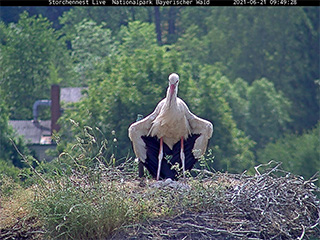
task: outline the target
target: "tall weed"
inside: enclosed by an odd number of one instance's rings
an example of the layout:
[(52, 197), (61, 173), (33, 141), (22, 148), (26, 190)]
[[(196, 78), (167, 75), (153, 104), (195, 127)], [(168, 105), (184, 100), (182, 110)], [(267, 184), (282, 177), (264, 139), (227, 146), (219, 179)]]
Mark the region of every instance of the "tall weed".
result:
[(133, 179), (137, 177), (137, 167), (134, 161), (128, 160), (124, 163), (117, 166), (114, 158), (106, 159), (106, 153), (108, 150), (108, 140), (97, 140), (102, 137), (97, 138), (95, 134), (101, 134), (97, 128), (94, 132), (91, 127), (84, 127), (82, 137), (78, 136), (75, 144), (66, 151), (60, 154), (59, 158), (46, 165), (39, 164), (36, 170), (38, 174), (32, 174), (33, 182), (37, 183), (34, 207), (45, 224), (46, 234), (46, 238), (51, 239), (105, 239), (112, 234), (115, 230), (124, 225), (142, 218), (149, 213), (144, 209), (147, 209), (149, 205), (141, 201), (128, 197), (129, 188), (122, 184), (126, 179)]
[[(46, 231), (46, 238), (51, 239), (105, 239), (125, 225), (138, 223), (144, 219), (174, 215), (183, 210), (202, 211), (211, 206), (214, 201), (212, 197), (216, 192), (203, 187), (198, 179), (190, 182), (194, 191), (184, 191), (180, 189), (140, 187), (138, 177), (138, 164), (130, 158), (123, 163), (116, 163), (112, 153), (108, 160), (105, 153), (110, 151), (108, 141), (95, 136), (101, 132), (90, 127), (84, 127), (82, 138), (78, 136), (75, 144), (66, 151), (60, 154), (59, 158), (47, 165), (39, 164), (37, 169), (34, 169), (33, 180), (36, 184), (36, 196), (33, 206), (44, 223)], [(116, 148), (111, 145), (111, 151)], [(213, 161), (212, 155), (209, 161)]]

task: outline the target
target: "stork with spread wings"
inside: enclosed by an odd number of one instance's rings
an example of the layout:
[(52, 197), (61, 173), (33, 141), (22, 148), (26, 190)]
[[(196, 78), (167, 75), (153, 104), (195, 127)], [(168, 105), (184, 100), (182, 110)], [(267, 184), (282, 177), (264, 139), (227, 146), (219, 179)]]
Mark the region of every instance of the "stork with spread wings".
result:
[(179, 80), (179, 76), (175, 73), (169, 75), (169, 86), (167, 90), (166, 98), (160, 101), (155, 109), (151, 114), (139, 121), (132, 124), (129, 128), (129, 137), (132, 142), (134, 151), (137, 157), (157, 180), (169, 178), (177, 179), (177, 170), (171, 167), (177, 163), (182, 169), (184, 178), (186, 170), (191, 170), (198, 159), (205, 153), (209, 138), (211, 138), (213, 131), (213, 125), (209, 121), (202, 119), (191, 113), (184, 101), (177, 97)]

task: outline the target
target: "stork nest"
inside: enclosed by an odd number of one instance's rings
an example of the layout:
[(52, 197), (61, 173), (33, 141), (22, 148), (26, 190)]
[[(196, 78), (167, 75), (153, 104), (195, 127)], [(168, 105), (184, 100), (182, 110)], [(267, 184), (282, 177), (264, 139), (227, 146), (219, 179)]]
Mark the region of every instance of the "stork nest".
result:
[[(262, 175), (258, 170), (262, 165), (255, 168), (256, 172), (255, 176), (221, 173), (213, 173), (205, 171), (195, 170), (200, 172), (201, 178), (193, 182), (188, 182), (191, 188), (182, 188), (165, 186), (159, 189), (167, 198), (171, 198), (173, 209), (170, 216), (145, 221), (141, 223), (122, 227), (111, 239), (242, 239), (318, 239), (320, 235), (320, 203), (316, 196), (320, 192), (318, 187), (313, 183), (317, 181), (316, 176), (306, 181), (301, 177), (286, 173), (278, 169), (279, 164)], [(175, 204), (174, 198), (182, 203)], [(196, 183), (201, 183), (201, 189)]]
[[(117, 167), (103, 168), (101, 179), (101, 189), (110, 189), (120, 196), (119, 200), (128, 199), (127, 203), (131, 204), (128, 211), (133, 211), (136, 218), (129, 221), (125, 221), (115, 228), (108, 237), (115, 240), (130, 239), (182, 239), (186, 240), (201, 239), (297, 239), (320, 239), (320, 204), (319, 197), (320, 189), (314, 184), (317, 180), (317, 175), (307, 180), (279, 169), (280, 164), (271, 162), (268, 164), (257, 166), (255, 176), (250, 176), (243, 174), (214, 173), (204, 170), (194, 169), (194, 177), (178, 181), (167, 180), (163, 181), (147, 180), (140, 182), (137, 178), (136, 170), (127, 163)], [(47, 230), (37, 221), (35, 214), (22, 213), (14, 211), (11, 227), (0, 226), (0, 239), (42, 239)], [(68, 185), (85, 192), (88, 188), (97, 186), (91, 184), (88, 173), (83, 175), (76, 171), (73, 175), (57, 182), (61, 185), (68, 179)], [(10, 207), (1, 209), (2, 205), (0, 209), (0, 220)], [(52, 183), (49, 187), (53, 189), (56, 185)], [(262, 174), (261, 167), (267, 167)], [(104, 196), (104, 192), (95, 196)], [(18, 204), (16, 209), (20, 209), (21, 204)]]

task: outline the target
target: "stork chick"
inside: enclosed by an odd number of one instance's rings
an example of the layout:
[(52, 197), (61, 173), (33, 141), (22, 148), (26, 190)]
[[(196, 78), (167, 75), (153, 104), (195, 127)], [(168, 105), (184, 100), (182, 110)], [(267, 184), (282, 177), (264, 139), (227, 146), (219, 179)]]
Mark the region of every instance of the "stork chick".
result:
[[(129, 128), (129, 137), (132, 142), (134, 151), (137, 157), (157, 180), (161, 178), (168, 178), (177, 179), (177, 172), (171, 167), (177, 162), (182, 168), (184, 178), (185, 176), (185, 171), (191, 169), (199, 158), (205, 153), (209, 138), (211, 138), (213, 130), (213, 125), (208, 121), (200, 118), (190, 112), (183, 100), (177, 97), (179, 80), (179, 76), (173, 72), (169, 77), (169, 86), (167, 90), (166, 98), (160, 101), (154, 111), (149, 115), (143, 119), (132, 124)], [(172, 155), (172, 158), (168, 161), (163, 161), (163, 158)]]

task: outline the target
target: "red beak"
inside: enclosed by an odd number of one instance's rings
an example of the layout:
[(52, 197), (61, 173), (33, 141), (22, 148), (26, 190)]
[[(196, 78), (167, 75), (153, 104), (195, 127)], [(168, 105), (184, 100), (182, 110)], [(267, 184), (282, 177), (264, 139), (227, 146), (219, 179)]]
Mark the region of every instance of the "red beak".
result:
[(170, 95), (172, 96), (175, 90), (176, 85), (175, 84), (171, 84), (170, 87)]

